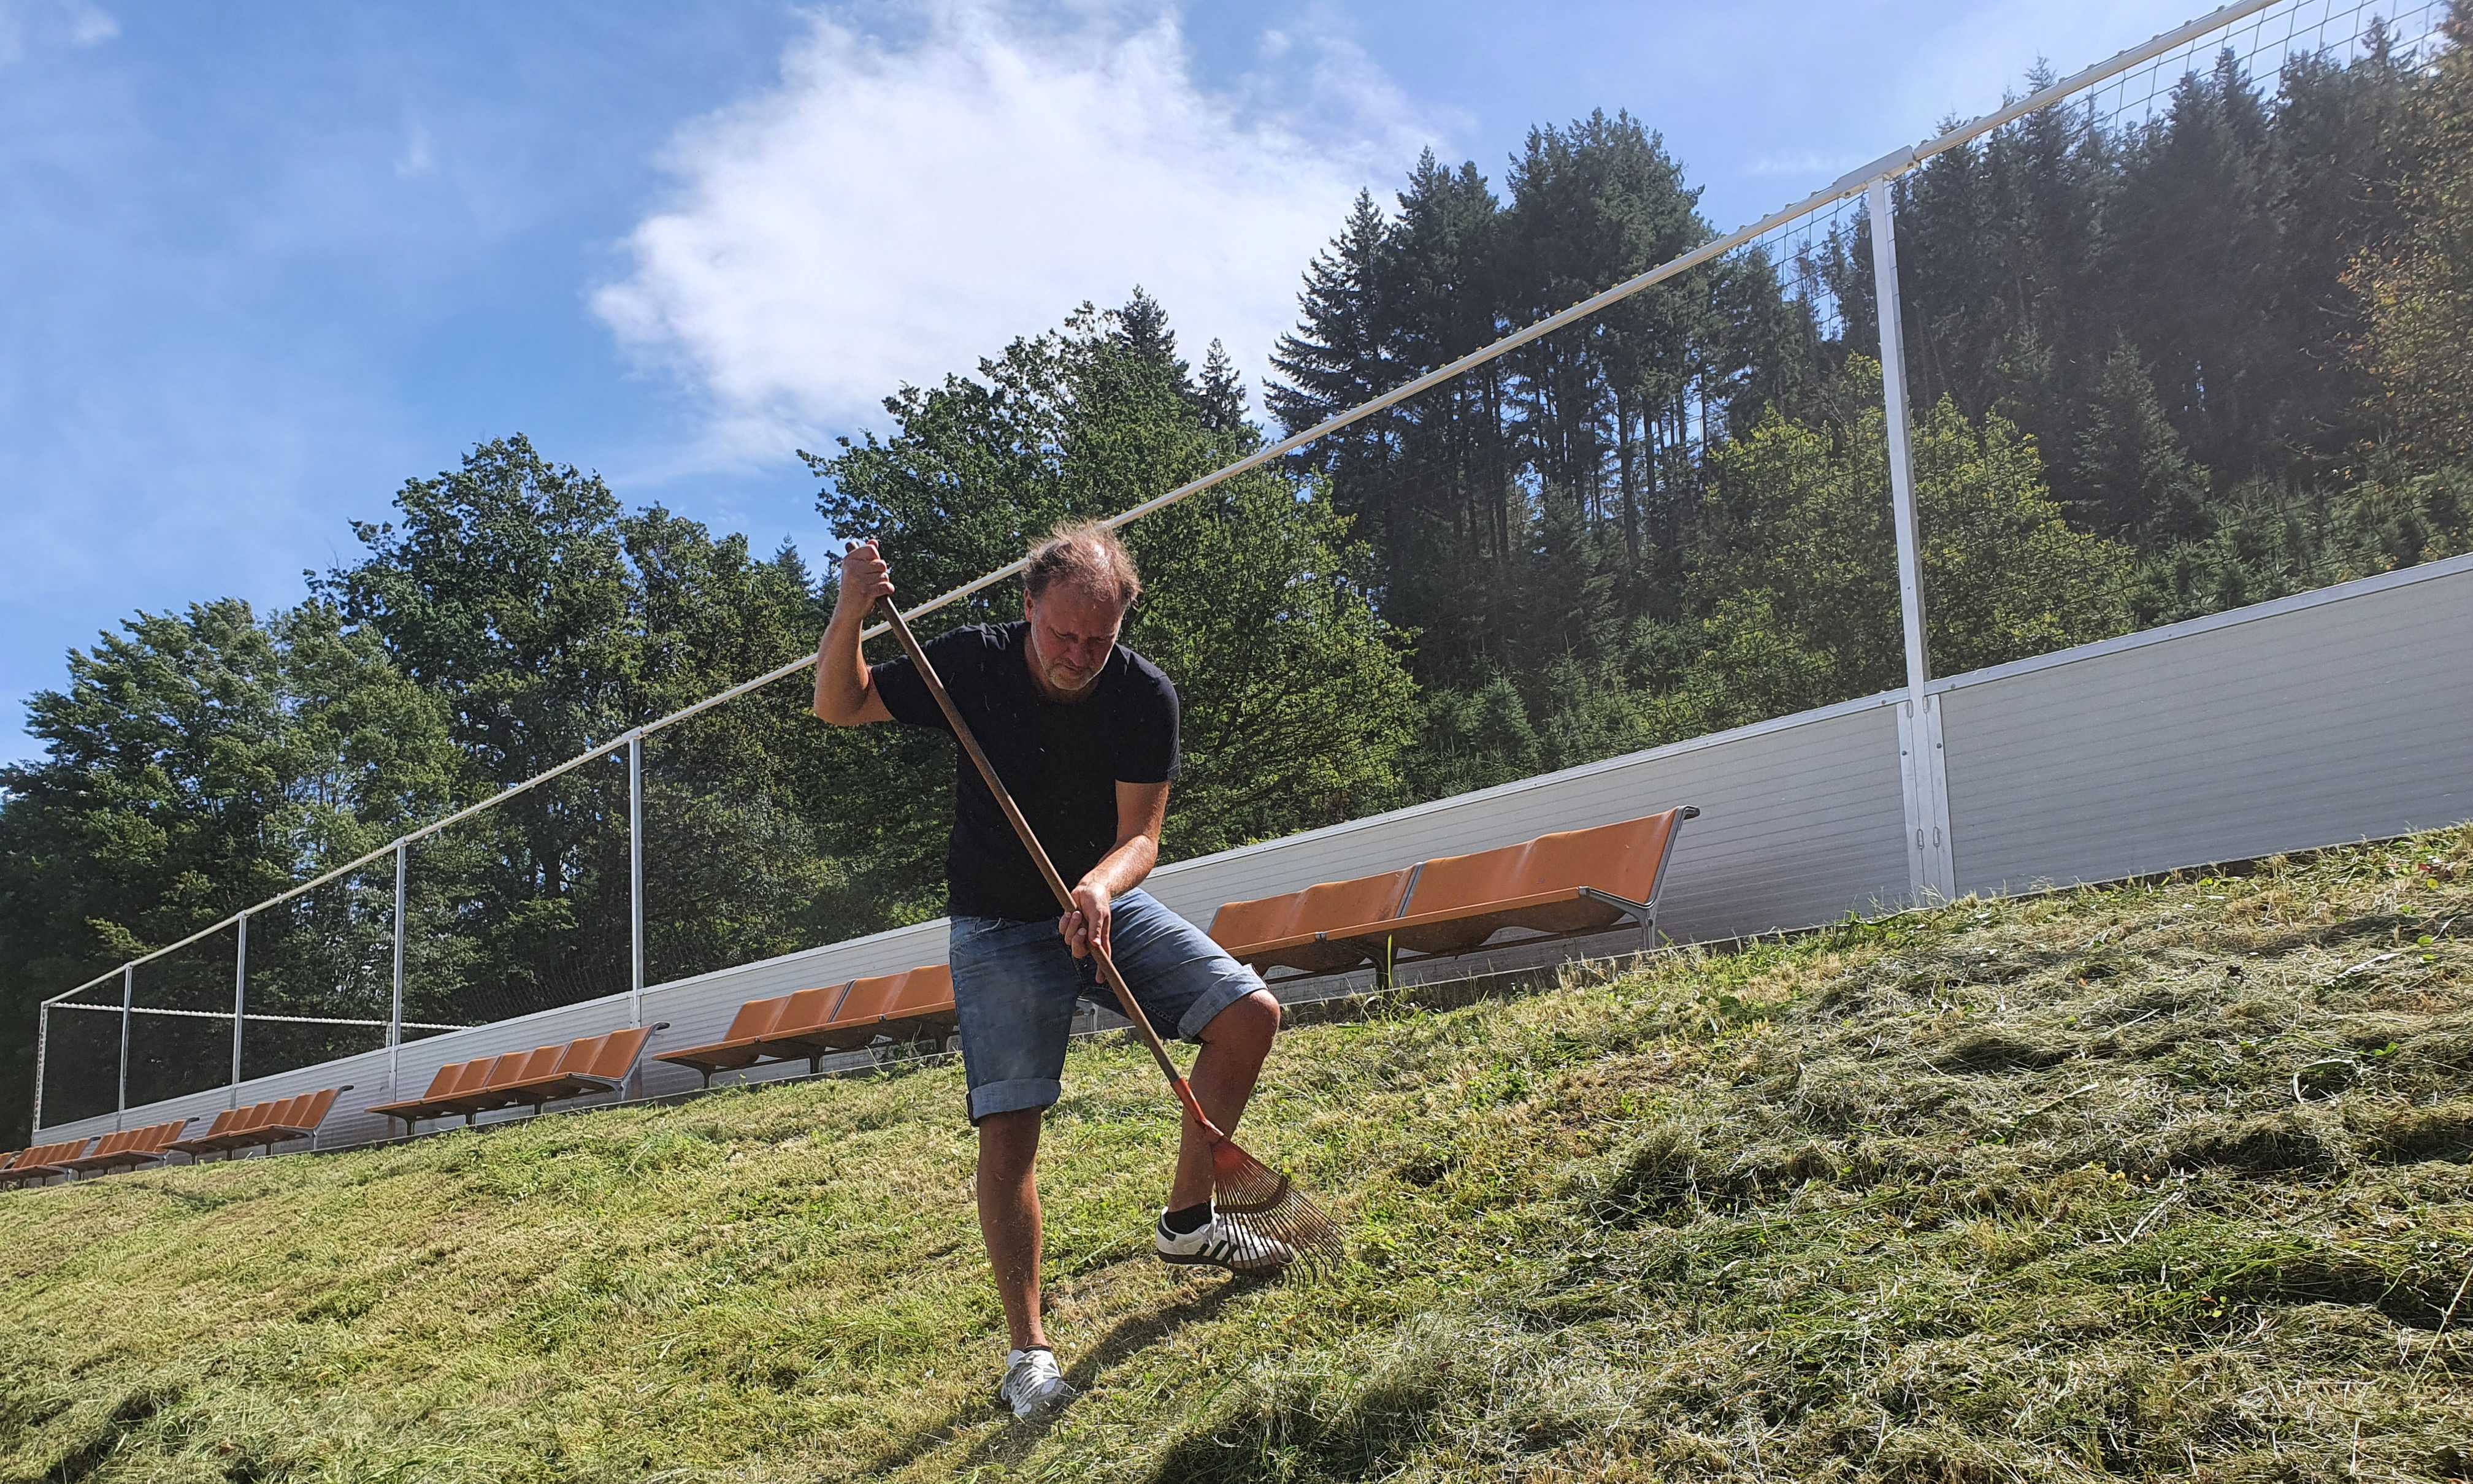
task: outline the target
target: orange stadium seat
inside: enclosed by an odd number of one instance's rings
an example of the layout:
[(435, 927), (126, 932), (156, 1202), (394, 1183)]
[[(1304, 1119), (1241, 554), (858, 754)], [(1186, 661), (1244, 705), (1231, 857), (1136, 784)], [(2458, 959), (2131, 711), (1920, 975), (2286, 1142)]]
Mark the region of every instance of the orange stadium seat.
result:
[(1281, 966), (1317, 974), (1345, 970), (1366, 962), (1373, 952), (1356, 936), (1369, 924), (1391, 919), (1403, 910), (1416, 869), (1404, 868), (1376, 875), (1320, 884), (1285, 896), (1225, 903), (1213, 917), (1210, 935), (1234, 956), (1259, 970)]
[(170, 1144), (186, 1127), (189, 1119), (181, 1118), (107, 1137), (92, 1153), (61, 1161), (62, 1166), (77, 1172), (107, 1171), (160, 1161), (166, 1157)]
[(548, 1102), (619, 1089), (633, 1073), (652, 1034), (667, 1026), (665, 1022), (650, 1027), (629, 1029), (580, 1039), (559, 1048), (555, 1064), (546, 1071), (527, 1076), (498, 1090), (496, 1106), (529, 1105), (536, 1113)]
[(329, 1113), (341, 1090), (349, 1090), (350, 1084), (296, 1097), (276, 1106), (275, 1112), (240, 1136), (227, 1136), (229, 1147), (263, 1147), (271, 1149), (274, 1145), (301, 1138), (312, 1138)]
[(1422, 864), (1400, 916), (1362, 928), (1359, 939), (1428, 957), (1472, 952), (1506, 928), (1525, 929), (1544, 939), (1603, 932), (1628, 919), (1641, 925), (1644, 948), (1653, 945), (1656, 895), (1682, 821), (1698, 816), (1697, 808), (1684, 806), (1659, 814), (1593, 828), (1546, 834), (1525, 843), (1466, 855), (1435, 858)]
[(437, 1069), (424, 1092), (420, 1097), (374, 1105), (369, 1111), (404, 1123), (407, 1137), (415, 1131), (419, 1119), (441, 1115), (443, 1112), (438, 1100), (456, 1090), (471, 1063), (449, 1063)]
[(1433, 859), (1384, 874), (1321, 884), (1288, 896), (1228, 903), (1214, 917), (1211, 935), (1239, 960), (1259, 969), (1291, 968), (1303, 977), (1340, 971), (1373, 961), (1381, 982), (1399, 954), (1439, 958), (1475, 951), (1507, 929), (1525, 930), (1527, 943), (1597, 933), (1630, 920), (1642, 929), (1644, 948), (1653, 945), (1657, 893), (1682, 821), (1697, 817), (1697, 808), (1682, 806), (1654, 815), (1592, 828), (1552, 833), (1496, 850)]
[(5, 1169), (0, 1169), (0, 1185), (36, 1185), (53, 1177), (71, 1173), (63, 1162), (82, 1154), (87, 1147), (88, 1139), (82, 1138), (30, 1148), (18, 1154)]
[(773, 1030), (793, 995), (746, 1002), (741, 1006), (721, 1041), (660, 1054), (656, 1059), (697, 1069), (708, 1087), (714, 1071), (746, 1067), (767, 1059), (761, 1044), (763, 1038)]

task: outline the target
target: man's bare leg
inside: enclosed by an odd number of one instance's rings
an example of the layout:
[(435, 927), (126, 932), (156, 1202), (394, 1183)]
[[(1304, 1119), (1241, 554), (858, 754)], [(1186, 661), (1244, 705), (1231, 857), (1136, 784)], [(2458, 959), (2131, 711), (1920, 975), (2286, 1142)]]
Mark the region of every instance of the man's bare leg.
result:
[[(1203, 1045), (1188, 1079), (1202, 1109), (1222, 1132), (1233, 1134), (1248, 1101), (1281, 1022), (1280, 1002), (1266, 991), (1258, 991), (1222, 1010), (1202, 1031)], [(1189, 1116), (1183, 1119), (1183, 1138), (1167, 1207), (1172, 1210), (1188, 1209), (1211, 1200), (1213, 1184), (1210, 1143)]]
[(1042, 1220), (1034, 1173), (1044, 1110), (1036, 1108), (991, 1114), (977, 1124), (979, 1150), (975, 1188), (981, 1229), (1015, 1351), (1045, 1346), (1040, 1301)]

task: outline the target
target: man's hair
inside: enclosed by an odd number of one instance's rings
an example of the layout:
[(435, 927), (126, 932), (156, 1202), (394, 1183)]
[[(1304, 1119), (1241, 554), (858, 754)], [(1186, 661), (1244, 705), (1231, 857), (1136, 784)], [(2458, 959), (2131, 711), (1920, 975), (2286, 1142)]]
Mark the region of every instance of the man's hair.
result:
[(1092, 519), (1061, 521), (1030, 553), (1023, 579), (1027, 594), (1034, 600), (1059, 581), (1070, 584), (1096, 598), (1113, 598), (1128, 608), (1139, 598), (1142, 586), (1134, 561), (1111, 529)]

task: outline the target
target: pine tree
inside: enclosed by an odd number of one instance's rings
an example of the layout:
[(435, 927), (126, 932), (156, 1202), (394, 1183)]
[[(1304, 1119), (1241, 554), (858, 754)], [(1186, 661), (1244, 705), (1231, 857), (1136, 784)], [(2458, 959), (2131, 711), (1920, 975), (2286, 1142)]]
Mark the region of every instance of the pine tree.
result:
[(1223, 343), (1215, 337), (1209, 345), (1194, 405), (1203, 426), (1218, 434), (1253, 433), (1246, 410), (1246, 394), (1243, 381)]
[(2369, 301), (2369, 323), (2364, 349), (2405, 442), (2427, 461), (2473, 459), (2473, 7), (2454, 6), (2441, 29), (2446, 42), (2413, 106), (2407, 149), (2413, 164), (2401, 192), (2402, 227), (2393, 246), (2371, 244), (2353, 274)]
[[(1265, 388), (1266, 408), (1292, 434), (1390, 389), (1396, 383), (1385, 353), (1380, 296), (1388, 229), (1370, 191), (1360, 191), (1342, 232), (1315, 256), (1306, 273), (1299, 330), (1282, 337), (1270, 361), (1281, 379)], [(1379, 429), (1358, 429), (1333, 441), (1334, 448), (1304, 450), (1309, 461), (1329, 467), (1341, 460), (1341, 447), (1379, 440)]]
[(1190, 368), (1177, 353), (1176, 341), (1164, 308), (1140, 286), (1136, 284), (1126, 304), (1115, 312), (1114, 333), (1137, 359), (1163, 368), (1181, 384), (1190, 379)]
[(2078, 420), (2072, 483), (2079, 492), (2081, 525), (2108, 536), (2136, 536), (2151, 541), (2193, 535), (2199, 522), (2205, 485), (2163, 411), (2147, 370), (2134, 347), (2124, 341), (2108, 355)]
[(2208, 75), (2191, 74), (2176, 84), (2167, 115), (2148, 127), (2127, 153), (2106, 276), (2123, 295), (2119, 323), (2148, 362), (2162, 407), (2197, 462), (2222, 480), (2256, 468), (2267, 442), (2276, 349), (2260, 306), (2273, 302), (2276, 224), (2269, 208), (2274, 193), (2264, 103), (2228, 49)]

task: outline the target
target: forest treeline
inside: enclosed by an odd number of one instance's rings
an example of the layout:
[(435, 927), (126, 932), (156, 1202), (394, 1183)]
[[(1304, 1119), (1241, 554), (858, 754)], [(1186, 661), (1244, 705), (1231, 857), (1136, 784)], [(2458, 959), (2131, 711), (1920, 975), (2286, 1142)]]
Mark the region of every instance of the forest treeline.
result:
[[(1165, 853), (1185, 857), (1891, 687), (1903, 676), (1868, 229), (1856, 210), (1789, 257), (1740, 251), (1128, 529), (1150, 584), (1127, 636), (1180, 682), (1189, 730)], [(2262, 80), (2228, 56), (2182, 80), (2150, 120), (2118, 124), (2067, 106), (2042, 110), (1908, 175), (1895, 193), (1930, 642), (1936, 672), (1954, 673), (2467, 549), (2473, 480), (2473, 59), (2461, 12), (2416, 55), (2373, 30), (2352, 61), (2299, 60)], [(26, 1120), (36, 1001), (812, 647), (831, 602), (830, 576), (658, 507), (629, 512), (598, 478), (507, 436), (398, 491), (390, 520), (353, 524), (358, 550), (275, 614), (232, 599), (136, 616), (68, 658), (66, 679), (29, 706), (42, 756), (0, 771), (0, 1143)], [(1713, 238), (1682, 168), (1638, 119), (1600, 113), (1532, 131), (1501, 178), (1423, 156), (1387, 205), (1366, 192), (1311, 264), (1260, 410), (1217, 342), (1192, 365), (1162, 305), (1140, 291), (885, 402), (884, 428), (805, 456), (828, 530), (879, 536), (914, 601), (1002, 564), (1057, 518), (1121, 511)], [(822, 728), (798, 675), (645, 741), (647, 980), (657, 983), (937, 914), (949, 746), (922, 732)], [(625, 989), (630, 971), (625, 754), (584, 766), (411, 848), (407, 879), (407, 1018), (463, 1024)], [(383, 1018), (391, 983), (394, 865), (389, 859), (251, 921), (249, 1001), (269, 1012)], [(228, 1021), (140, 1017), (130, 1053), (132, 1102), (216, 1084), (229, 1074)], [(56, 1012), (47, 1117), (109, 1108), (119, 1057), (116, 1016)], [(139, 971), (139, 1004), (228, 1010), (235, 945), (229, 930)], [(249, 1074), (374, 1043), (365, 1028), (252, 1024)], [(934, 622), (1010, 617), (1020, 593), (998, 587)]]

